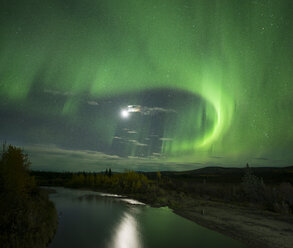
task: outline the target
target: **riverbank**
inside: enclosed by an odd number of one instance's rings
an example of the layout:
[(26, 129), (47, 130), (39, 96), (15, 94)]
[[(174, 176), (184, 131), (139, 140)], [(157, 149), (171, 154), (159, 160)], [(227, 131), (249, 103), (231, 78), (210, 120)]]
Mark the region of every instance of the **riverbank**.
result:
[(247, 206), (245, 207), (222, 202), (204, 200), (202, 199), (180, 198), (180, 201), (176, 201), (176, 199), (168, 200), (169, 204), (164, 201), (161, 205), (159, 202), (152, 203), (145, 201), (140, 197), (136, 197), (134, 194), (129, 196), (141, 201), (154, 207), (168, 206), (177, 214), (209, 229), (216, 231), (241, 242), (251, 248), (293, 248), (293, 216), (284, 214), (275, 213)]
[[(144, 195), (136, 194), (127, 194), (125, 197), (134, 199), (140, 201), (153, 207), (160, 207), (167, 206), (172, 209), (174, 213), (190, 220), (200, 225), (230, 237), (243, 243), (248, 247), (255, 248), (289, 248), (293, 247), (293, 216), (258, 209), (252, 206), (240, 206), (223, 202), (211, 201), (186, 197), (183, 198), (179, 196), (174, 195), (171, 197), (160, 199), (164, 201), (149, 201)], [(116, 193), (112, 191), (106, 191), (109, 193)]]
[(0, 208), (3, 214), (0, 219), (0, 239), (1, 247), (12, 247), (31, 248), (38, 247), (36, 248), (46, 247), (52, 241), (57, 230), (58, 220), (57, 211), (53, 203), (48, 198), (48, 192), (43, 189), (37, 189), (32, 193), (24, 197), (17, 195), (6, 194), (4, 193), (0, 194), (1, 207)]
[(212, 230), (216, 231), (240, 241), (249, 247), (254, 248), (289, 248), (293, 247), (293, 217), (291, 216), (274, 213), (267, 211), (260, 210), (241, 207), (224, 203), (208, 201), (200, 201), (196, 204), (191, 206), (186, 206), (182, 208), (174, 209), (174, 212), (179, 215), (184, 217)]

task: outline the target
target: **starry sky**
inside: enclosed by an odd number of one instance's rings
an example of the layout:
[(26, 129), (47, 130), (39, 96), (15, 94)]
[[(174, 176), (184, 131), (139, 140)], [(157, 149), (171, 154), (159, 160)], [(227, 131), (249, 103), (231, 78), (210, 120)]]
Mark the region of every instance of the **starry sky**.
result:
[[(1, 0), (0, 16), (0, 140), (20, 146), (30, 155), (33, 169), (67, 171), (99, 171), (109, 167), (121, 172), (126, 169), (145, 170), (185, 170), (208, 166), (244, 166), (247, 162), (254, 166), (288, 166), (293, 164), (293, 0), (122, 0), (26, 0)], [(126, 117), (120, 114), (134, 107), (138, 111), (129, 111)]]

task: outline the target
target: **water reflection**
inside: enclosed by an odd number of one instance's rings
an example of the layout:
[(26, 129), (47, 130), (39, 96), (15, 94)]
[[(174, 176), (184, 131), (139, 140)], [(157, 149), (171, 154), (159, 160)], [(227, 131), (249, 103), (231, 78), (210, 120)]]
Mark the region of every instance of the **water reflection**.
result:
[(137, 223), (136, 218), (133, 214), (135, 213), (125, 212), (120, 222), (114, 232), (113, 239), (110, 244), (109, 247), (118, 248), (137, 248), (142, 247), (142, 242), (140, 237), (139, 226), (138, 221)]

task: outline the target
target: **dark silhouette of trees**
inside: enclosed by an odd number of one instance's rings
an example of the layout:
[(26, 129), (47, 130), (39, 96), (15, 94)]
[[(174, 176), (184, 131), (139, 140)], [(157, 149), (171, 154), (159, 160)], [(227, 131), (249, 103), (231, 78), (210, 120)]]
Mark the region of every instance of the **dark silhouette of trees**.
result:
[(49, 201), (47, 193), (43, 190), (39, 189), (36, 185), (34, 177), (30, 176), (29, 171), (30, 162), (27, 154), (21, 149), (11, 145), (7, 146), (3, 144), (3, 148), (0, 160), (0, 247), (31, 247), (46, 247), (49, 240), (53, 237), (57, 224), (57, 213), (53, 204)]
[(265, 188), (265, 186), (262, 178), (260, 178), (253, 174), (253, 172), (252, 171), (247, 162), (246, 169), (246, 170), (245, 174), (242, 179), (242, 187), (245, 194), (249, 201), (262, 201), (264, 196)]
[(108, 170), (108, 167), (105, 171), (104, 175), (110, 177), (112, 176), (112, 172), (110, 167)]

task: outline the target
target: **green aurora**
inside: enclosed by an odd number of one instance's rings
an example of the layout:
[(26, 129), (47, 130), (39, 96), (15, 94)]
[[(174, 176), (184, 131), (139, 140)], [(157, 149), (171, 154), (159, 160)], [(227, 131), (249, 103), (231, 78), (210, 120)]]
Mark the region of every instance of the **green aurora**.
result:
[[(152, 90), (170, 89), (186, 92), (202, 99), (208, 107), (198, 109), (186, 108), (183, 117), (176, 121), (176, 129), (165, 122), (164, 137), (174, 136), (173, 142), (163, 141), (162, 152), (168, 156), (163, 161), (186, 163), (211, 161), (211, 156), (223, 156), (226, 162), (235, 161), (245, 163), (253, 158), (270, 158), (270, 165), (288, 165), (293, 162), (293, 20), (293, 2), (289, 0), (155, 0), (144, 1), (140, 0), (83, 0), (19, 1), (5, 0), (1, 2), (0, 15), (0, 94), (2, 107), (36, 116), (45, 115), (51, 120), (61, 117), (73, 122), (81, 107), (79, 101), (72, 97), (68, 97), (62, 106), (46, 106), (45, 110), (31, 101), (31, 92), (37, 88), (41, 90), (48, 89), (70, 95), (87, 96), (96, 100)], [(103, 142), (110, 145), (115, 135), (115, 121), (103, 120), (99, 117), (93, 125), (104, 130)], [(189, 139), (183, 134), (192, 124), (196, 127), (202, 125), (199, 121), (204, 112), (210, 125), (199, 138)]]

